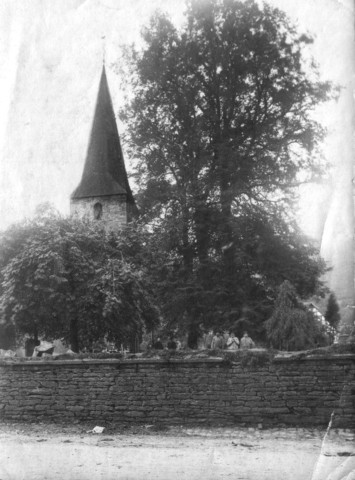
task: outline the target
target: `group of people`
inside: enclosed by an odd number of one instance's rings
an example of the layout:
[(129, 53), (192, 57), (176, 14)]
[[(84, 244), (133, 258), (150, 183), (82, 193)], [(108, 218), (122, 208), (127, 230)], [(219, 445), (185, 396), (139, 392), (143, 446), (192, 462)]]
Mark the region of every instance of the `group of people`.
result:
[[(181, 342), (173, 337), (175, 336), (170, 336), (168, 341), (165, 347), (169, 350), (177, 350), (181, 349)], [(153, 344), (153, 348), (157, 350), (162, 350), (165, 348), (162, 342), (160, 337), (158, 337), (156, 341)]]
[(255, 348), (255, 343), (250, 337), (247, 332), (244, 332), (243, 337), (239, 340), (233, 332), (228, 333), (227, 331), (223, 333), (219, 331), (214, 334), (211, 329), (204, 337), (204, 347), (207, 349), (213, 349), (211, 350), (222, 349), (233, 350)]
[[(198, 349), (203, 349), (220, 350), (225, 349), (233, 351), (240, 349), (249, 349), (255, 347), (255, 344), (246, 331), (239, 341), (233, 332), (224, 332), (218, 331), (214, 334), (212, 330), (205, 334), (199, 343)], [(163, 342), (161, 337), (158, 336), (152, 344), (145, 339), (140, 346), (140, 351), (143, 352), (152, 348), (155, 350), (162, 350), (166, 349), (171, 350), (179, 350), (183, 348), (181, 342), (172, 334), (167, 341)]]
[(165, 346), (160, 336), (159, 335), (153, 343), (150, 342), (146, 339), (143, 340), (140, 346), (140, 352), (144, 352), (151, 349), (152, 348), (156, 350), (163, 350), (166, 348), (169, 350), (180, 350), (181, 348), (181, 342), (174, 337), (175, 336), (170, 336)]

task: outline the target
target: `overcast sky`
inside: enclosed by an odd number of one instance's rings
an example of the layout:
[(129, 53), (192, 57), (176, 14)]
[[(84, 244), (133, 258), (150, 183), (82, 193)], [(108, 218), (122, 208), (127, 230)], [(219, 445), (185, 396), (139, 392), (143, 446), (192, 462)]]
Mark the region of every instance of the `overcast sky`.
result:
[[(181, 22), (185, 4), (180, 0), (3, 0), (0, 3), (0, 55), (2, 67), (0, 71), (0, 148), (1, 154), (0, 175), (0, 228), (31, 214), (38, 203), (50, 201), (64, 213), (69, 213), (69, 196), (79, 182), (82, 172), (102, 64), (103, 48), (102, 36), (105, 36), (107, 73), (115, 111), (123, 104), (119, 87), (119, 80), (110, 65), (119, 58), (124, 44), (139, 41), (139, 33), (142, 25), (146, 24), (156, 8), (169, 12), (175, 22)], [(315, 37), (312, 53), (319, 65), (322, 77), (351, 88), (353, 70), (353, 0), (272, 0), (273, 4), (286, 11), (294, 22), (298, 23), (300, 31), (310, 31)], [(320, 117), (330, 132), (326, 144), (326, 150), (330, 161), (334, 163), (336, 172), (343, 162), (340, 145), (349, 141), (349, 116), (344, 111), (349, 103), (339, 101), (320, 111)], [(304, 192), (303, 224), (309, 233), (319, 235), (319, 205), (325, 205), (323, 198), (329, 191), (312, 188)], [(129, 170), (129, 158), (125, 159)]]

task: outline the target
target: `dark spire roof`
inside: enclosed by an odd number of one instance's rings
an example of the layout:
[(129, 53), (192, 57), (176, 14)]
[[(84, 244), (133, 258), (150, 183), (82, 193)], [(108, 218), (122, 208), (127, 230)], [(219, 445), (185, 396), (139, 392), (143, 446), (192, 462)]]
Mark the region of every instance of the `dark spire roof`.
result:
[(106, 76), (105, 67), (103, 66), (94, 116), (86, 159), (83, 173), (81, 181), (79, 185), (71, 195), (72, 200), (87, 197), (126, 194), (128, 202), (134, 203), (133, 196), (129, 185), (122, 152), (114, 113), (111, 99)]

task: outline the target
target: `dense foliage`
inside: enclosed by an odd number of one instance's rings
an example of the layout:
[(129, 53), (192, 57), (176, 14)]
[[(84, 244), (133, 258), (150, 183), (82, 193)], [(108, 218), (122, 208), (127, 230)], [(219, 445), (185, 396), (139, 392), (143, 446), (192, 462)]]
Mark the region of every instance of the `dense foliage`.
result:
[(298, 300), (295, 289), (289, 281), (284, 281), (280, 287), (278, 296), (275, 303), (275, 307), (271, 317), (266, 321), (266, 329), (268, 340), (273, 347), (280, 350), (297, 351), (327, 345), (328, 339), (325, 327), (314, 316), (312, 312), (308, 309)]
[(157, 241), (170, 256), (170, 264), (157, 273), (157, 283), (165, 317), (170, 326), (175, 324), (189, 331), (194, 338), (201, 325), (231, 327), (239, 334), (246, 328), (256, 337), (263, 336), (263, 321), (270, 316), (278, 287), (285, 279), (291, 280), (302, 297), (315, 293), (320, 285), (318, 279), (324, 268), (315, 249), (299, 231), (292, 213), (298, 185), (319, 175), (321, 171), (321, 158), (318, 146), (324, 132), (312, 115), (312, 109), (330, 96), (330, 86), (319, 81), (315, 67), (302, 53), (313, 40), (307, 35), (299, 35), (282, 12), (267, 5), (260, 7), (255, 1), (219, 0), (190, 0), (187, 5), (185, 24), (178, 30), (165, 14), (156, 14), (143, 34), (145, 45), (142, 51), (129, 52), (130, 70), (128, 74), (131, 99), (122, 113), (122, 119), (129, 128), (127, 141), (131, 158), (136, 158), (136, 174), (139, 181), (138, 203), (146, 221), (157, 234)]
[(142, 264), (138, 265), (134, 259), (135, 248), (126, 232), (108, 235), (93, 224), (69, 218), (64, 218), (46, 208), (40, 211), (34, 220), (12, 226), (1, 235), (0, 243), (1, 307), (5, 324), (14, 326), (18, 334), (28, 333), (35, 338), (43, 335), (46, 339), (63, 338), (75, 352), (85, 347), (90, 348), (93, 342), (104, 338), (117, 344), (130, 343), (135, 335), (140, 334), (143, 328), (151, 328), (158, 322), (158, 313), (152, 298), (150, 284)]

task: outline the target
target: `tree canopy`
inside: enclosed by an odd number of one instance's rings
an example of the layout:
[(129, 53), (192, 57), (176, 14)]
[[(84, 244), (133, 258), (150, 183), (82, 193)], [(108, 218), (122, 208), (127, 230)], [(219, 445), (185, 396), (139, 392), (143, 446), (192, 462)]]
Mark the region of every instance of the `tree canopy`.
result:
[(40, 210), (34, 220), (12, 226), (1, 235), (0, 242), (1, 309), (7, 325), (14, 325), (18, 334), (28, 333), (36, 338), (43, 336), (47, 339), (61, 338), (71, 345), (74, 351), (84, 348), (90, 348), (94, 341), (105, 338), (118, 344), (130, 344), (134, 336), (140, 334), (143, 328), (151, 329), (158, 321), (158, 311), (155, 306), (148, 277), (137, 255), (136, 264), (133, 253), (137, 251), (127, 231), (117, 234), (107, 234), (92, 223), (70, 218), (64, 218), (55, 212), (45, 208)]
[(209, 1), (190, 0), (187, 4), (185, 25), (177, 29), (165, 14), (157, 13), (143, 32), (144, 48), (138, 51), (133, 48), (129, 54), (131, 99), (120, 116), (128, 127), (127, 144), (132, 158), (136, 159), (136, 175), (139, 180), (138, 204), (148, 223), (154, 226), (171, 258), (171, 269), (165, 269), (161, 292), (164, 311), (171, 323), (184, 316), (193, 331), (198, 323), (213, 324), (240, 329), (249, 328), (255, 336), (262, 333), (262, 323), (270, 314), (278, 286), (286, 279), (292, 280), (299, 294), (305, 296), (314, 293), (320, 285), (318, 279), (324, 268), (316, 250), (302, 234), (296, 224), (293, 209), (299, 184), (321, 175), (322, 161), (318, 146), (325, 132), (311, 114), (314, 107), (331, 96), (331, 86), (319, 80), (315, 65), (303, 52), (312, 41), (308, 35), (298, 34), (283, 12), (268, 5), (261, 7), (254, 1), (221, 0)]

